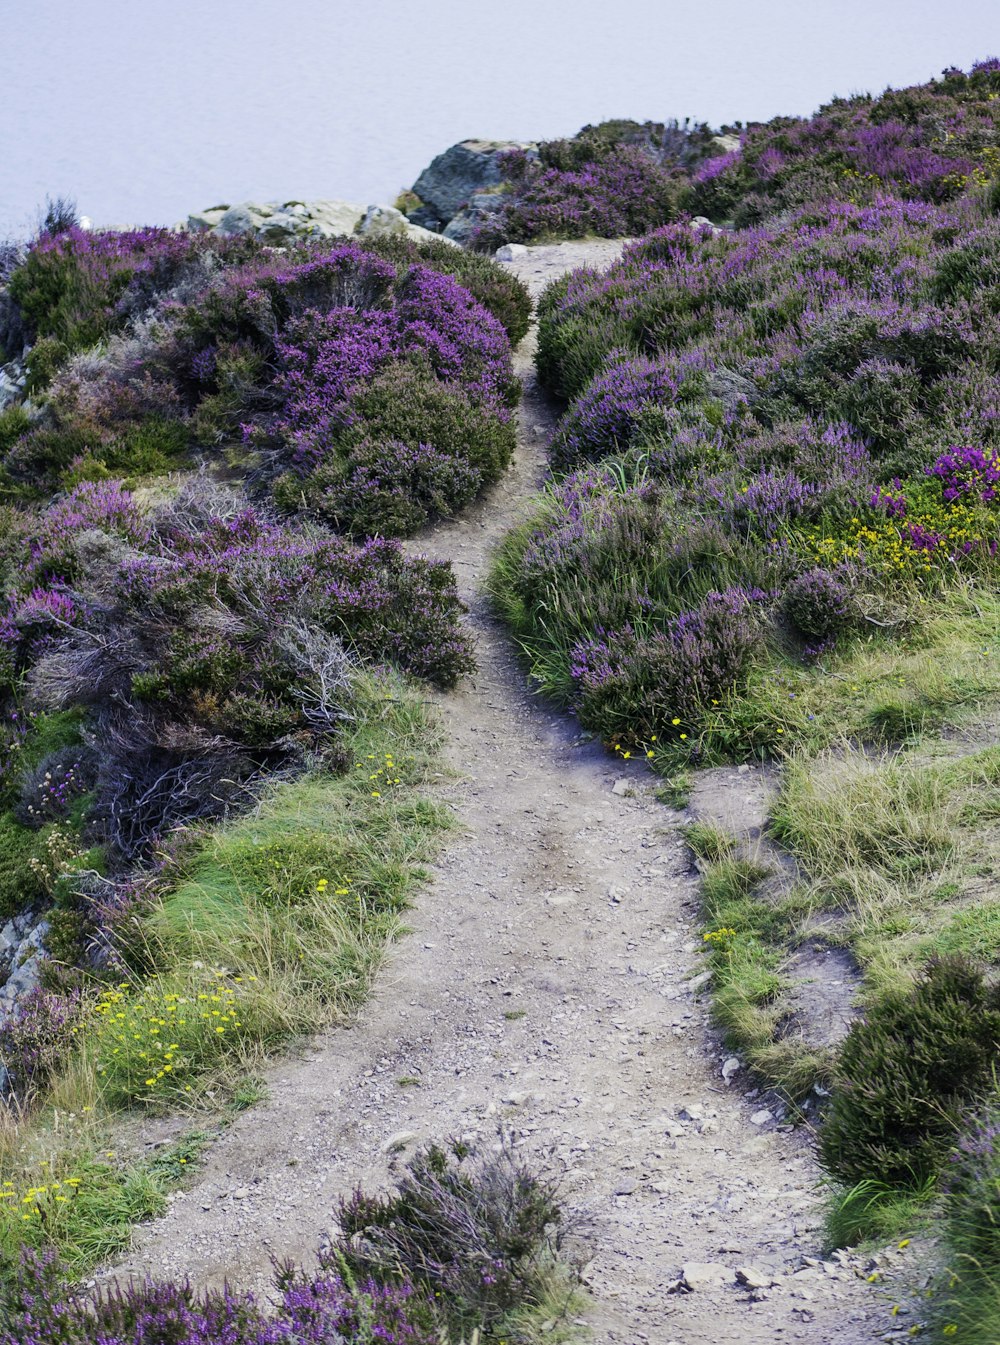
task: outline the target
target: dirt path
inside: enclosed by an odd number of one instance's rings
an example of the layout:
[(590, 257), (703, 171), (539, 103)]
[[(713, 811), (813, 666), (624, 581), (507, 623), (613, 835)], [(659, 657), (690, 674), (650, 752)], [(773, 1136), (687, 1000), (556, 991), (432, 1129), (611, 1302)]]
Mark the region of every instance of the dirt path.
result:
[[(138, 1231), (135, 1251), (117, 1272), (185, 1274), (196, 1282), (264, 1283), (270, 1253), (306, 1258), (321, 1240), (338, 1194), (387, 1179), (393, 1147), (464, 1132), (489, 1141), (501, 1119), (514, 1126), (526, 1151), (564, 1176), (568, 1205), (590, 1219), (595, 1255), (587, 1273), (596, 1301), (589, 1319), (597, 1344), (714, 1345), (801, 1341), (854, 1344), (879, 1338), (890, 1325), (885, 1299), (845, 1266), (802, 1263), (816, 1254), (817, 1178), (806, 1137), (761, 1114), (764, 1104), (723, 1085), (720, 1054), (706, 1027), (706, 1009), (684, 982), (699, 966), (694, 880), (671, 813), (656, 802), (640, 769), (627, 796), (611, 792), (626, 770), (593, 747), (576, 743), (572, 723), (531, 701), (506, 643), (490, 621), (478, 592), (490, 546), (512, 522), (544, 470), (543, 442), (553, 414), (534, 388), (527, 347), (518, 356), (526, 387), (519, 457), (507, 481), (478, 511), (421, 539), (419, 550), (454, 561), (479, 647), (481, 671), (476, 683), (441, 699), (451, 764), (461, 777), (443, 789), (468, 833), (447, 852), (357, 1027), (321, 1038), (309, 1055), (272, 1071), (272, 1100), (243, 1115), (213, 1148), (194, 1188), (175, 1199), (166, 1217)], [(604, 243), (537, 249), (514, 265), (534, 287), (582, 259), (604, 265), (617, 247)], [(756, 1295), (732, 1282), (668, 1294), (687, 1262), (709, 1263), (723, 1279), (747, 1264), (783, 1282)], [(746, 788), (747, 778), (733, 771), (732, 788)]]

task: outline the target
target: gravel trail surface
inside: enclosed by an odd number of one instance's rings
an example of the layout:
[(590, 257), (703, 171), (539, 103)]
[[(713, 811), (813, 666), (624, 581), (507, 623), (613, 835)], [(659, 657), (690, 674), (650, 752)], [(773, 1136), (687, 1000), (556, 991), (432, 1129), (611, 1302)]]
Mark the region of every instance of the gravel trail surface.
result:
[[(453, 561), (478, 645), (480, 672), (474, 681), (439, 700), (454, 777), (443, 781), (439, 793), (456, 809), (462, 830), (442, 858), (357, 1025), (319, 1037), (312, 1050), (271, 1070), (271, 1100), (240, 1116), (212, 1148), (191, 1189), (174, 1198), (167, 1216), (138, 1230), (134, 1250), (115, 1273), (188, 1275), (193, 1282), (261, 1287), (268, 1279), (270, 1254), (308, 1259), (329, 1226), (336, 1199), (358, 1185), (379, 1186), (417, 1142), (463, 1134), (491, 1143), (500, 1124), (513, 1128), (524, 1151), (562, 1178), (567, 1206), (583, 1220), (592, 1257), (583, 1275), (594, 1296), (587, 1318), (595, 1345), (758, 1345), (788, 1341), (851, 1345), (881, 1338), (892, 1326), (885, 1292), (851, 1262), (819, 1260), (817, 1174), (808, 1135), (784, 1126), (771, 1107), (722, 1079), (723, 1055), (707, 1024), (707, 1005), (687, 983), (701, 969), (695, 879), (672, 812), (653, 799), (649, 777), (579, 740), (573, 722), (532, 699), (508, 643), (489, 617), (480, 589), (492, 546), (519, 516), (544, 474), (544, 447), (555, 413), (534, 384), (531, 335), (516, 356), (525, 386), (518, 457), (508, 477), (478, 508), (420, 538), (410, 549)], [(535, 248), (512, 265), (534, 290), (572, 266), (609, 264), (621, 245), (601, 242)], [(716, 772), (715, 789), (752, 796), (746, 771)], [(678, 1286), (686, 1265), (693, 1289)]]

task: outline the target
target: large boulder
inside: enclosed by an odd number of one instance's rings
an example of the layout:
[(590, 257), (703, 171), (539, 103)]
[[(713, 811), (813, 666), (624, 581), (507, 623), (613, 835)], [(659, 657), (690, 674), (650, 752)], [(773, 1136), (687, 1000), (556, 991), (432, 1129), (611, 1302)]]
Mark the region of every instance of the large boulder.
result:
[(280, 247), (302, 239), (319, 239), (339, 237), (399, 235), (418, 241), (441, 236), (415, 224), (396, 208), (385, 205), (370, 205), (366, 208), (340, 200), (322, 200), (311, 202), (296, 201), (259, 203), (246, 202), (212, 207), (188, 216), (186, 227), (193, 232), (211, 232), (222, 235), (252, 233), (266, 243)]
[(467, 140), (454, 145), (435, 158), (414, 183), (413, 191), (422, 202), (420, 223), (427, 225), (435, 216), (442, 227), (448, 224), (471, 198), (485, 189), (498, 187), (501, 182), (500, 157), (504, 152), (518, 148), (533, 150), (536, 146), (507, 141)]

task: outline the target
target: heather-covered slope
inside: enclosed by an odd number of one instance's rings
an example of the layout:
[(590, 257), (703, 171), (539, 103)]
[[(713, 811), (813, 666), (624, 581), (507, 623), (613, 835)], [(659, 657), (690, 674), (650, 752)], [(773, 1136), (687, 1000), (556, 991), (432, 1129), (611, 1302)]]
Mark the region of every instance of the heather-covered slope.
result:
[[(1000, 1258), (985, 1229), (996, 1216), (995, 1073), (1000, 1050), (995, 818), (1000, 447), (996, 432), (999, 361), (996, 290), (999, 251), (996, 113), (1000, 66), (992, 60), (923, 88), (831, 105), (810, 121), (749, 129), (740, 150), (695, 171), (686, 200), (727, 225), (681, 219), (635, 241), (606, 273), (583, 269), (552, 285), (540, 301), (539, 377), (566, 405), (548, 448), (553, 481), (499, 550), (489, 583), (495, 604), (524, 651), (532, 678), (622, 759), (643, 758), (668, 779), (663, 797), (695, 805), (687, 837), (704, 873), (700, 903), (716, 1024), (757, 1078), (809, 1109), (828, 1096), (819, 1154), (832, 1183), (829, 1244), (906, 1234), (933, 1208), (945, 1219), (952, 1270), (930, 1311), (933, 1328), (974, 1343), (995, 1338)], [(775, 789), (751, 824), (713, 788), (713, 766), (762, 761)]]
[[(584, 128), (574, 137), (511, 150), (499, 156), (500, 183), (476, 194), (453, 220), (435, 221), (487, 251), (503, 243), (562, 238), (637, 236), (687, 214), (744, 228), (811, 202), (842, 200), (864, 205), (884, 193), (900, 199), (941, 203), (960, 197), (970, 184), (986, 184), (1000, 165), (1000, 63), (990, 58), (965, 71), (950, 69), (928, 83), (872, 95), (835, 99), (809, 118), (777, 117), (769, 122), (727, 127), (717, 136), (705, 124), (611, 121)], [(426, 208), (417, 200), (409, 210), (415, 219), (425, 220)]]

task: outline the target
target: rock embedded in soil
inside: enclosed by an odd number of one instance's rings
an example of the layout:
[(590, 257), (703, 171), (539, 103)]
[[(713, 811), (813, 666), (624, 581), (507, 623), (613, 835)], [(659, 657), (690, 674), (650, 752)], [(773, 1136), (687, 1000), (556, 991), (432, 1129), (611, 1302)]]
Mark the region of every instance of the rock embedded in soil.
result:
[(681, 1277), (684, 1287), (693, 1292), (701, 1292), (735, 1283), (736, 1275), (732, 1269), (719, 1263), (692, 1262), (684, 1263), (681, 1273)]

